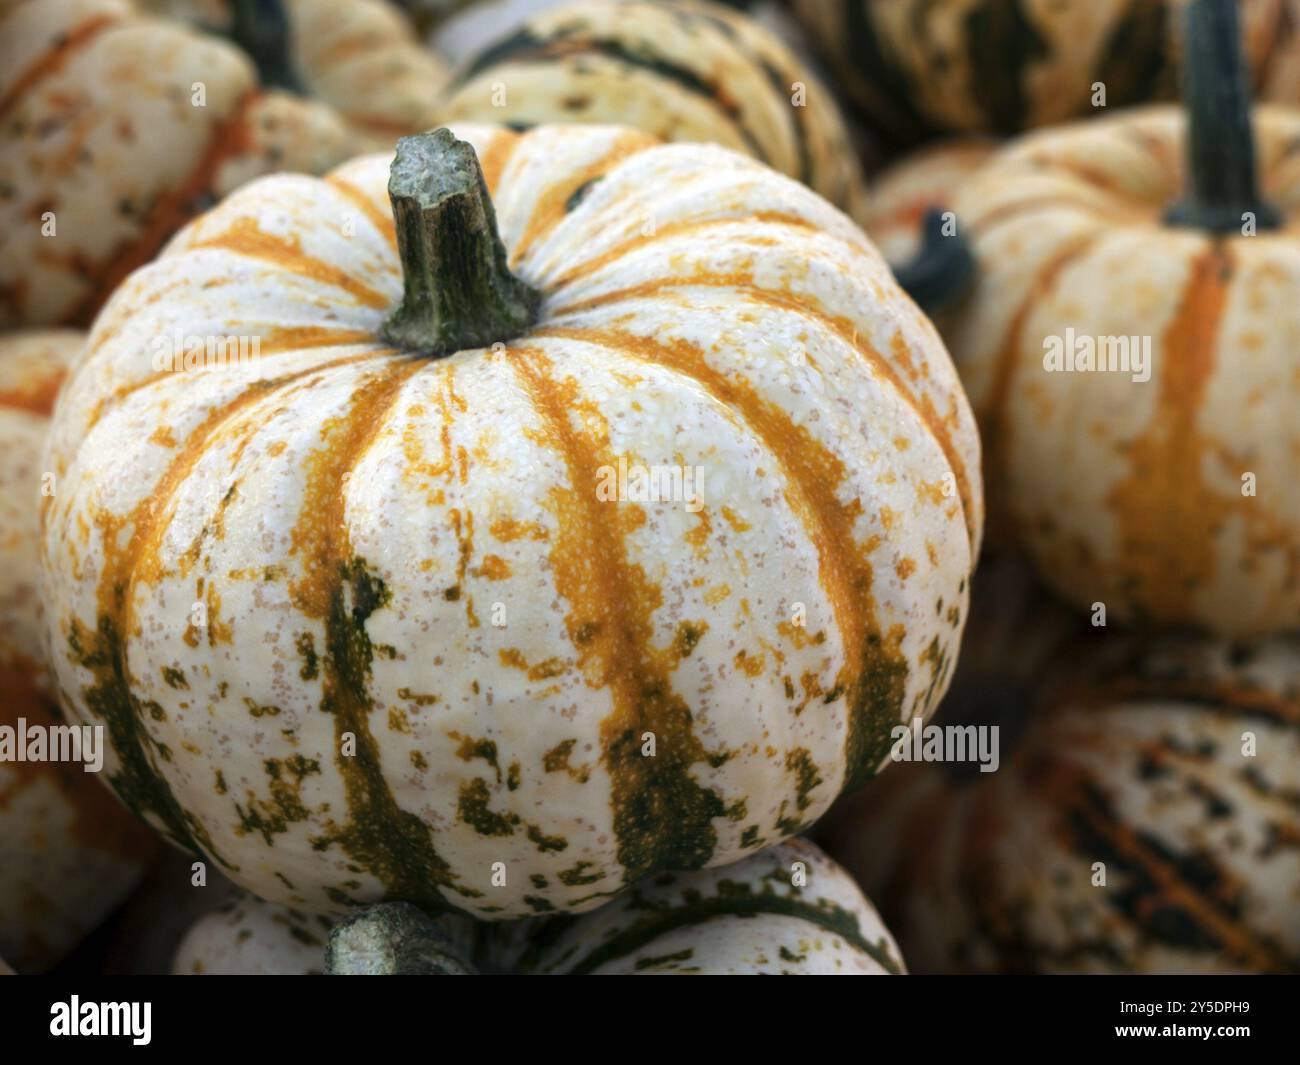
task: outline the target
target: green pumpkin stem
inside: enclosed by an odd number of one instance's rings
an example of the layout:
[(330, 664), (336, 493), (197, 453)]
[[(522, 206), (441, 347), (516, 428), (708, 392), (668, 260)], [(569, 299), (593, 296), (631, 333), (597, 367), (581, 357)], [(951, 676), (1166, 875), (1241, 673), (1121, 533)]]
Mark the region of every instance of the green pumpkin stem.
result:
[(381, 328), (385, 341), (401, 349), (437, 357), (514, 338), (527, 330), (536, 319), (540, 295), (509, 271), (506, 252), (497, 230), (495, 214), (474, 149), (444, 128), (399, 140), (388, 185), (404, 279), (404, 298)]
[(1193, 227), (1221, 234), (1241, 233), (1249, 215), (1253, 217), (1256, 230), (1276, 228), (1281, 222), (1280, 212), (1260, 196), (1256, 174), (1256, 158), (1246, 64), (1243, 56), (1236, 0), (1190, 0), (1185, 9), (1183, 32), (1182, 94), (1187, 118), (1185, 195), (1168, 210), (1166, 220), (1173, 225)]
[(327, 972), (332, 975), (467, 975), (476, 973), (474, 967), (458, 953), (437, 922), (413, 905), (401, 901), (374, 905), (355, 912), (335, 926), (330, 935), (327, 958)]
[(921, 246), (910, 261), (892, 266), (896, 279), (900, 285), (925, 312), (932, 315), (958, 300), (967, 291), (975, 276), (976, 262), (970, 246), (959, 231), (946, 232), (946, 211), (932, 206), (925, 214), (921, 228)]
[(231, 0), (231, 24), (228, 36), (254, 61), (263, 87), (280, 89), (305, 95), (305, 89), (294, 68), (291, 57), (291, 35), (288, 15), (281, 0)]

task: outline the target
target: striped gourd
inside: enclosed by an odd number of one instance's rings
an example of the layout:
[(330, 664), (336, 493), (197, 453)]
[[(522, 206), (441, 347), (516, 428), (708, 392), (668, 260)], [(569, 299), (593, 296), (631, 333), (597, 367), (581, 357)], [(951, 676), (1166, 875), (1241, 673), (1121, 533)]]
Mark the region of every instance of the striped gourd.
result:
[(260, 91), (251, 62), (230, 44), (136, 12), (125, 0), (28, 0), (0, 15), (0, 223), (5, 252), (0, 257), (0, 327), (87, 323), (119, 280), (153, 256), (180, 226), (218, 196), (254, 176), (278, 169), (325, 170), (355, 153), (350, 133), (328, 108), (284, 93)]
[(915, 972), (1199, 973), (1300, 971), (1300, 913), (1294, 896), (1300, 880), (1300, 810), (1300, 644), (1288, 637), (1253, 644), (1233, 646), (1200, 640), (1172, 640), (1081, 659), (1086, 668), (1061, 668), (1055, 696), (1041, 706), (998, 773), (953, 778), (944, 766), (917, 763), (891, 771), (828, 819), (823, 842), (881, 905)]
[[(329, 971), (342, 974), (473, 972), (543, 975), (695, 974), (700, 975), (851, 975), (904, 974), (905, 967), (893, 939), (852, 879), (814, 846), (796, 838), (729, 867), (654, 877), (614, 902), (579, 917), (542, 918), (489, 927), (462, 917), (446, 916), (433, 921), (405, 904), (384, 904), (364, 910), (337, 925), (331, 939)], [(314, 973), (326, 968), (325, 941), (334, 922), (246, 896), (199, 920), (181, 943), (172, 970), (179, 974)]]
[(151, 849), (147, 834), (81, 764), (17, 759), (19, 738), (60, 723), (46, 665), (39, 596), (39, 501), (43, 487), (40, 455), (55, 394), (69, 362), (84, 342), (84, 335), (70, 330), (10, 334), (0, 340), (0, 529), (0, 727), (15, 745), (0, 753), (0, 952), (23, 971), (37, 971), (55, 964), (124, 898), (139, 876)]
[(996, 142), (976, 138), (940, 142), (908, 154), (882, 172), (869, 186), (865, 209), (857, 218), (888, 262), (896, 264), (910, 263), (919, 251), (925, 215), (932, 208), (951, 209), (957, 193), (975, 172), (996, 151)]
[(860, 209), (862, 173), (832, 95), (774, 34), (747, 16), (714, 4), (633, 2), (621, 4), (582, 2), (545, 10), (467, 62), (456, 73), (440, 117), (445, 122), (488, 122), (512, 124), (612, 122), (633, 126), (666, 140), (709, 142), (742, 151), (803, 182), (850, 214)]
[[(1294, 370), (1300, 318), (1300, 111), (1261, 105), (1253, 110), (1254, 140), (1245, 102), (1223, 107), (1234, 78), (1221, 67), (1232, 51), (1232, 0), (1198, 0), (1189, 10), (1211, 21), (1189, 90), (1191, 138), (1181, 109), (1160, 106), (1029, 135), (1000, 153), (961, 187), (954, 204), (959, 230), (972, 240), (980, 274), (971, 296), (943, 318), (943, 328), (982, 426), (991, 504), (1056, 588), (1083, 609), (1103, 603), (1112, 617), (1195, 624), (1228, 635), (1275, 631), (1300, 626), (1300, 494), (1293, 489), (1300, 444), (1300, 378)], [(1254, 193), (1256, 159), (1263, 195)]]
[[(198, 846), (254, 894), (312, 911), (389, 898), (501, 917), (591, 908), (649, 872), (724, 864), (794, 834), (883, 763), (893, 722), (934, 708), (956, 655), (982, 519), (977, 435), (944, 347), (859, 229), (811, 191), (742, 155), (709, 145), (662, 145), (628, 128), (461, 128), (474, 150), (444, 131), (402, 141), (388, 204), (389, 159), (363, 157), (322, 180), (284, 174), (248, 185), (187, 228), (104, 309), (61, 403), (49, 459), (61, 488), (46, 510), (44, 569), (59, 679), (77, 718), (109, 723), (117, 746), (108, 774), (127, 801), (175, 840)], [(213, 333), (258, 344), (258, 356), (205, 372), (170, 372), (157, 340)], [(422, 181), (446, 183), (422, 208)]]
[(144, 8), (184, 20), (247, 43), (266, 83), (290, 88), (323, 102), (342, 116), (371, 150), (390, 149), (399, 136), (423, 131), (435, 125), (436, 110), (447, 73), (441, 61), (420, 44), (403, 13), (385, 0), (136, 0)]
[[(1186, 0), (1062, 0), (1046, 4), (1035, 0), (790, 0), (793, 9), (825, 55), (845, 93), (866, 113), (875, 128), (895, 140), (910, 141), (929, 134), (1012, 133), (1103, 112), (1097, 86), (1104, 86), (1104, 108), (1112, 109), (1173, 96), (1176, 85), (1179, 47), (1177, 11)], [(1300, 104), (1300, 25), (1294, 0), (1239, 0), (1257, 87), (1267, 99)]]

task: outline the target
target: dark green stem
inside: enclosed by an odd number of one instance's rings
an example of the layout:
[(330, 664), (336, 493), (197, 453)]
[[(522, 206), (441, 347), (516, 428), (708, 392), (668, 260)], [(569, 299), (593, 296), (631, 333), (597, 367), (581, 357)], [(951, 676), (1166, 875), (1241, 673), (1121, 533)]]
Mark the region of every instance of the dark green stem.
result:
[(393, 902), (379, 904), (357, 911), (335, 926), (330, 937), (327, 959), (327, 972), (332, 975), (467, 975), (476, 972), (471, 964), (460, 956), (437, 922), (409, 903)]
[(540, 295), (509, 272), (506, 252), (497, 231), (495, 214), (474, 149), (445, 128), (400, 139), (390, 173), (389, 190), (404, 278), (404, 299), (382, 326), (383, 339), (400, 349), (438, 357), (515, 338), (535, 322)]
[(1246, 65), (1242, 51), (1236, 0), (1190, 0), (1184, 13), (1182, 91), (1187, 118), (1185, 195), (1167, 211), (1166, 221), (1174, 225), (1193, 227), (1216, 233), (1241, 233), (1249, 215), (1253, 217), (1256, 231), (1275, 228), (1282, 222), (1279, 211), (1260, 196), (1256, 175), (1256, 159)]
[(971, 248), (959, 231), (945, 232), (948, 212), (934, 206), (925, 213), (921, 229), (921, 245), (911, 260), (893, 267), (896, 280), (925, 313), (932, 315), (957, 301), (968, 289), (975, 277), (976, 263)]
[(305, 89), (293, 66), (289, 17), (280, 0), (231, 0), (231, 23), (229, 35), (250, 57), (258, 68), (260, 81), (264, 87), (281, 89), (305, 95)]

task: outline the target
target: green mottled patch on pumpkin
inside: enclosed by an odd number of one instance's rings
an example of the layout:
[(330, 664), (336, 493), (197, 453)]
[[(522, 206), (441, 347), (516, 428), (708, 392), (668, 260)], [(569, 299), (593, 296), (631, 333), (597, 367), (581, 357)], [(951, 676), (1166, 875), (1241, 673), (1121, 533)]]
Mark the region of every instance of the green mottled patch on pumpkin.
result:
[[(439, 889), (444, 887), (467, 898), (482, 894), (462, 885), (433, 846), (431, 828), (415, 815), (399, 808), (387, 783), (376, 743), (369, 729), (369, 715), (374, 705), (367, 692), (374, 652), (365, 624), (371, 615), (389, 603), (391, 595), (382, 579), (358, 556), (340, 565), (326, 620), (322, 710), (335, 716), (336, 764), (344, 783), (349, 815), (348, 823), (335, 827), (322, 843), (339, 843), (354, 862), (380, 880), (389, 898), (405, 900), (437, 913), (452, 909)], [(356, 901), (339, 890), (330, 895), (335, 904), (356, 905)], [(345, 754), (345, 739), (354, 737), (355, 755)]]
[(295, 641), (295, 645), (303, 663), (299, 672), (300, 679), (307, 681), (315, 680), (319, 674), (319, 661), (313, 634), (309, 632), (303, 632), (298, 635)]
[(493, 812), (489, 807), (491, 797), (486, 783), (480, 777), (461, 785), (457, 810), (459, 820), (467, 824), (482, 836), (511, 836), (520, 820), (517, 814), (509, 813), (504, 815)]
[(164, 681), (168, 686), (174, 689), (183, 689), (188, 690), (189, 686), (183, 670), (175, 667), (162, 667), (161, 673)]
[(796, 835), (806, 827), (807, 819), (802, 816), (811, 804), (810, 793), (823, 782), (818, 769), (808, 750), (803, 748), (797, 748), (787, 753), (785, 761), (785, 769), (796, 777), (795, 813), (800, 816), (794, 817), (787, 814), (788, 800), (782, 800), (776, 828), (787, 836)]
[(268, 759), (262, 764), (268, 780), (269, 800), (261, 799), (250, 788), (247, 798), (247, 808), (235, 802), (240, 834), (253, 833), (260, 834), (269, 847), (273, 845), (275, 836), (287, 832), (292, 824), (307, 820), (311, 813), (302, 802), (301, 793), (302, 782), (307, 777), (321, 774), (319, 761), (296, 754), (286, 759)]
[(499, 784), (502, 780), (502, 773), (498, 761), (498, 748), (494, 741), (487, 739), (481, 739), (475, 740), (469, 737), (463, 737), (456, 733), (452, 733), (450, 738), (462, 740), (455, 754), (462, 760), (467, 762), (477, 759), (482, 759), (494, 769)]
[(592, 867), (592, 863), (586, 860), (581, 860), (576, 865), (569, 869), (561, 871), (558, 875), (561, 882), (568, 886), (578, 886), (592, 884), (604, 878), (605, 874), (600, 872), (592, 873), (586, 871)]
[(244, 697), (243, 701), (251, 716), (255, 717), (272, 716), (278, 716), (281, 712), (279, 707), (272, 705), (263, 705), (248, 697)]
[(565, 850), (568, 845), (568, 840), (561, 836), (546, 836), (538, 827), (530, 825), (527, 831), (527, 838), (535, 844), (540, 852), (559, 852)]
[[(118, 628), (110, 616), (101, 615), (96, 632), (90, 632), (74, 618), (67, 636), (69, 652), (75, 662), (92, 673), (94, 680), (82, 690), (86, 706), (92, 716), (105, 724), (109, 742), (120, 762), (120, 768), (107, 776), (114, 791), (139, 817), (156, 819), (174, 843), (191, 851), (201, 848), (226, 869), (234, 868), (218, 854), (201, 823), (181, 807), (166, 780), (155, 772), (146, 753), (146, 744), (161, 749), (145, 729), (139, 715), (141, 704), (132, 694), (127, 680)], [(120, 587), (113, 590), (116, 606), (120, 608), (123, 591)]]

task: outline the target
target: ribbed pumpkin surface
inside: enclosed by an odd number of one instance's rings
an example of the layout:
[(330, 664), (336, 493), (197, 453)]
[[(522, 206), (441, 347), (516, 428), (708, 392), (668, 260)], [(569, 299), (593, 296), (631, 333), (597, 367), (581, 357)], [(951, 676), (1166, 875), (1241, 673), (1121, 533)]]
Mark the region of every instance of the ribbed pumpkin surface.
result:
[[(280, 0), (288, 26), (288, 60), (305, 93), (332, 107), (367, 141), (390, 148), (397, 136), (419, 132), (432, 127), (446, 74), (442, 61), (421, 45), (402, 13), (386, 0)], [(228, 0), (136, 0), (140, 7), (179, 18), (218, 32), (230, 31), (231, 15)]]
[[(982, 426), (992, 509), (1028, 550), (1049, 582), (1081, 607), (1102, 601), (1112, 617), (1198, 624), (1228, 634), (1275, 631), (1300, 625), (1300, 495), (1292, 489), (1300, 434), (1294, 414), (1300, 395), (1295, 356), (1300, 330), (1300, 113), (1268, 107), (1256, 111), (1259, 165), (1265, 192), (1287, 216), (1283, 229), (1226, 237), (1164, 225), (1162, 215), (1182, 187), (1182, 118), (1173, 108), (1155, 108), (1028, 136), (990, 162), (963, 185), (955, 204), (959, 225), (974, 245), (981, 276), (970, 297), (944, 317), (944, 331)], [(1130, 372), (1048, 371), (1043, 362), (1053, 337), (1065, 345), (1069, 329), (1077, 337), (1122, 339), (1131, 352), (1149, 344), (1149, 381), (1135, 382)]]
[(1294, 799), (1300, 788), (1300, 655), (1295, 640), (1274, 639), (1250, 648), (1173, 640), (1088, 670), (1086, 678), (1038, 710), (1012, 755), (995, 774), (951, 777), (943, 766), (903, 765), (835, 816), (824, 842), (882, 906), (915, 970), (982, 972), (1272, 972), (1300, 970), (1300, 914), (1295, 903), (1300, 880), (1300, 820)]
[(457, 74), (439, 120), (522, 124), (595, 122), (628, 124), (669, 141), (708, 142), (742, 151), (799, 180), (850, 214), (860, 209), (861, 172), (833, 96), (774, 34), (752, 19), (716, 4), (581, 2), (546, 11), (467, 62)]
[[(360, 159), (323, 180), (284, 175), (251, 184), (180, 234), (160, 259), (124, 284), (99, 319), (60, 410), (50, 460), (62, 486), (47, 513), (45, 572), (60, 679), (77, 716), (109, 724), (117, 750), (110, 776), (128, 801), (177, 840), (193, 840), (254, 892), (316, 909), (388, 897), (494, 915), (590, 907), (652, 870), (722, 864), (794, 833), (882, 763), (892, 723), (931, 710), (944, 690), (964, 622), (967, 580), (982, 528), (978, 443), (944, 347), (856, 227), (805, 188), (738, 154), (707, 146), (657, 146), (641, 133), (605, 127), (544, 127), (526, 135), (474, 126), (458, 132), (477, 147), (515, 271), (543, 294), (540, 323), (502, 347), (425, 360), (384, 349), (375, 332), (402, 289), (386, 190), (388, 158)], [(700, 507), (599, 500), (601, 470), (623, 462), (701, 467)], [(261, 358), (226, 372), (156, 373), (149, 352), (171, 332), (258, 336)], [(508, 887), (489, 886), (496, 861), (507, 863)]]
[[(0, 952), (23, 971), (36, 971), (55, 964), (124, 898), (138, 878), (151, 850), (146, 832), (112, 798), (101, 783), (77, 764), (6, 759), (0, 761)], [(56, 392), (69, 362), (83, 345), (85, 335), (71, 330), (11, 334), (0, 341), (0, 531), (0, 727), (28, 732), (63, 723), (57, 713), (46, 664), (39, 595), (39, 502), (42, 483), (41, 453)]]
[[(454, 915), (440, 919), (437, 925), (453, 953), (482, 972), (539, 975), (798, 975), (880, 975), (906, 972), (896, 944), (852, 879), (814, 846), (797, 838), (730, 866), (690, 873), (657, 875), (614, 902), (578, 918), (545, 918), (489, 927)], [(174, 973), (191, 975), (308, 974), (322, 971), (332, 919), (307, 914), (243, 895), (197, 921), (180, 943), (172, 968)]]
[[(846, 94), (863, 109), (876, 127), (903, 141), (934, 133), (1016, 132), (1103, 112), (1092, 103), (1097, 82), (1105, 85), (1105, 108), (1112, 109), (1173, 97), (1177, 88), (1178, 0), (932, 0), (792, 0), (794, 10), (828, 60)], [(1294, 0), (1240, 0), (1245, 48), (1261, 98), (1300, 104), (1300, 41)]]
[(216, 198), (249, 178), (280, 169), (322, 172), (358, 150), (340, 119), (324, 106), (278, 92), (262, 93), (249, 60), (230, 44), (142, 15), (122, 0), (41, 0), (17, 5), (0, 18), (0, 189), (0, 229), (5, 235), (5, 254), (0, 259), (0, 326), (88, 323), (116, 284), (133, 269), (151, 259), (174, 232)]

